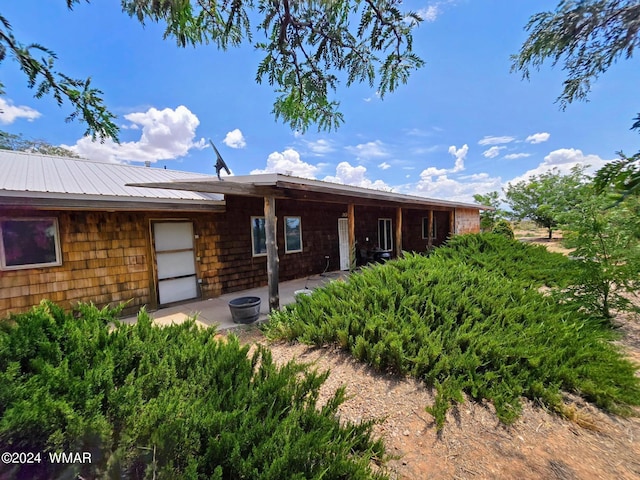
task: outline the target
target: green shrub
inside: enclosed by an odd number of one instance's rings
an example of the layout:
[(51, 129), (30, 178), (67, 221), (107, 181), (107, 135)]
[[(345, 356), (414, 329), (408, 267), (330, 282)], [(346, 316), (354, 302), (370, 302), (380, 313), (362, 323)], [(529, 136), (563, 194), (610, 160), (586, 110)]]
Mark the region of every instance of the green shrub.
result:
[(496, 222), (491, 231), (491, 233), (500, 235), (504, 236), (509, 239), (514, 239), (514, 233), (510, 223), (506, 219), (501, 219)]
[(318, 345), (337, 343), (362, 361), (376, 368), (411, 375), (436, 388), (435, 404), (427, 408), (441, 428), (450, 404), (462, 401), (462, 391), (476, 399), (492, 400), (500, 420), (509, 424), (519, 416), (522, 396), (538, 401), (557, 411), (562, 412), (562, 391), (574, 392), (610, 412), (632, 414), (630, 406), (640, 404), (640, 379), (634, 376), (635, 368), (610, 341), (614, 334), (598, 319), (592, 318), (572, 304), (564, 304), (538, 292), (541, 285), (565, 285), (572, 270), (572, 262), (562, 256), (497, 235), (458, 235), (429, 256), (407, 255), (403, 259), (364, 269), (346, 282), (333, 282), (272, 315), (264, 330), (269, 337), (301, 341)]
[[(104, 478), (157, 479), (238, 478), (265, 479), (298, 478), (385, 478), (371, 470), (372, 459), (384, 460), (384, 444), (371, 438), (372, 422), (340, 424), (335, 412), (344, 399), (344, 388), (337, 391), (322, 408), (316, 405), (320, 388), (328, 374), (309, 370), (306, 366), (293, 363), (276, 367), (267, 348), (257, 348), (253, 354), (232, 335), (223, 340), (216, 339), (214, 329), (198, 329), (193, 322), (162, 328), (155, 327), (143, 310), (134, 326), (117, 323), (114, 312), (81, 304), (75, 312), (67, 313), (47, 301), (26, 314), (15, 316), (0, 324), (0, 451), (41, 452), (46, 461), (5, 472), (1, 478)], [(48, 463), (48, 452), (85, 452), (92, 452), (92, 464), (66, 466)]]

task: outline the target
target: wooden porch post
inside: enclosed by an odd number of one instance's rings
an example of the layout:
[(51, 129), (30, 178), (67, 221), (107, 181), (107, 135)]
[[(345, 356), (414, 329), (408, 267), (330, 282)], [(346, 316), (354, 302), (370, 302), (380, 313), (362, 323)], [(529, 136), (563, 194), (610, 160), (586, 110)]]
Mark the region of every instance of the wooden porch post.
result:
[(349, 247), (349, 254), (350, 270), (352, 269), (356, 261), (355, 242), (356, 244), (355, 233), (355, 205), (351, 203), (348, 206), (348, 225)]
[(396, 212), (396, 252), (396, 258), (401, 258), (403, 249), (402, 246), (402, 219), (403, 213), (401, 207), (397, 207)]
[(276, 227), (277, 219), (275, 213), (275, 197), (271, 196), (269, 197), (264, 197), (264, 206), (265, 226), (267, 257), (267, 271), (268, 281), (269, 303), (269, 311), (279, 310), (280, 306), (279, 301), (279, 261), (277, 243), (277, 225)]
[(453, 209), (450, 213), (450, 221), (449, 230), (450, 236), (454, 235), (456, 233), (455, 230), (455, 209)]
[(430, 251), (433, 245), (433, 223), (434, 219), (433, 210), (429, 210), (428, 213), (428, 242), (427, 246), (429, 251)]

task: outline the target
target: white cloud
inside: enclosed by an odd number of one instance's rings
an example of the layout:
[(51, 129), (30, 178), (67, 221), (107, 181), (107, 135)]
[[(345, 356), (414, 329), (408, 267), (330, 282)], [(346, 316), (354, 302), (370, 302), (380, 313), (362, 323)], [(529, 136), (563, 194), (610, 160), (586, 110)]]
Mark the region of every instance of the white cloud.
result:
[(425, 176), (421, 175), (421, 180), (414, 186), (408, 189), (406, 193), (434, 198), (473, 203), (473, 195), (479, 193), (484, 194), (491, 191), (500, 190), (502, 182), (500, 177), (492, 177), (486, 173), (481, 173), (454, 179), (445, 174), (437, 176)]
[(246, 142), (241, 130), (237, 128), (227, 133), (223, 141), (227, 146), (231, 148), (238, 149), (246, 147)]
[(387, 170), (387, 169), (391, 168), (391, 165), (386, 162), (382, 162), (382, 163), (378, 165), (379, 168), (383, 170)]
[(440, 169), (433, 167), (428, 167), (428, 168), (422, 171), (420, 175), (421, 178), (430, 178), (434, 176), (440, 176), (445, 175), (452, 170), (444, 169)]
[(359, 159), (379, 158), (388, 156), (383, 143), (378, 140), (374, 140), (376, 141), (368, 142), (363, 144), (359, 144), (355, 146), (346, 147), (346, 150), (355, 155)]
[(467, 144), (458, 149), (453, 145), (449, 147), (448, 152), (456, 158), (453, 168), (443, 168), (429, 167), (423, 170), (420, 174), (422, 180), (428, 183), (432, 181), (432, 177), (446, 177), (446, 174), (451, 173), (455, 173), (465, 170), (464, 162), (468, 153), (469, 148)]
[(10, 100), (8, 101), (3, 98), (0, 98), (0, 123), (7, 125), (12, 123), (19, 118), (24, 118), (31, 122), (41, 116), (40, 112), (27, 106), (15, 106)]
[(512, 154), (508, 154), (503, 157), (506, 159), (511, 160), (521, 158), (525, 158), (531, 156), (531, 154), (527, 153), (516, 153)]
[(323, 179), (324, 181), (349, 185), (382, 190), (391, 191), (391, 187), (381, 180), (372, 181), (366, 177), (367, 168), (363, 166), (353, 166), (347, 162), (342, 162), (336, 166), (336, 172), (335, 176), (328, 176)]
[(468, 153), (469, 148), (467, 144), (465, 144), (458, 150), (454, 145), (450, 146), (448, 152), (456, 158), (453, 170), (450, 171), (454, 172), (458, 172), (465, 169), (464, 162)]
[(90, 137), (84, 137), (72, 146), (63, 145), (81, 156), (92, 160), (118, 163), (169, 160), (184, 156), (193, 148), (203, 149), (207, 145), (203, 138), (194, 143), (195, 133), (200, 121), (186, 106), (179, 106), (175, 110), (168, 108), (161, 110), (151, 108), (145, 112), (136, 112), (124, 116), (131, 123), (142, 128), (140, 140), (118, 144), (109, 139), (102, 143), (92, 141)]
[(428, 22), (432, 22), (436, 20), (440, 12), (439, 4), (432, 4), (423, 9), (422, 9), (417, 12), (420, 17), (424, 20)]
[(440, 1), (431, 2), (428, 6), (417, 11), (418, 15), (426, 22), (432, 22), (436, 21), (439, 16), (443, 13), (443, 6), (451, 4), (455, 4), (457, 0), (438, 0)]
[(527, 143), (536, 144), (545, 142), (550, 138), (550, 134), (546, 132), (543, 132), (534, 134), (528, 136), (525, 140)]
[(506, 148), (507, 147), (501, 146), (492, 146), (487, 150), (482, 153), (483, 156), (487, 158), (494, 158), (500, 155), (500, 151)]
[(319, 167), (312, 165), (301, 160), (300, 155), (296, 150), (290, 148), (281, 152), (274, 152), (269, 155), (267, 159), (267, 166), (264, 170), (257, 169), (250, 172), (251, 174), (274, 173), (282, 173), (307, 178), (315, 178), (316, 173), (319, 171)]
[(589, 166), (586, 171), (588, 173), (593, 173), (610, 161), (603, 159), (596, 155), (584, 155), (581, 150), (572, 148), (568, 149), (560, 149), (550, 152), (538, 166), (511, 180), (507, 183), (516, 183), (520, 181), (526, 181), (532, 176), (537, 176), (555, 168), (562, 174), (568, 174), (573, 167), (577, 165), (582, 165)]
[(514, 141), (516, 137), (508, 136), (486, 136), (482, 138), (484, 139), (479, 140), (477, 144), (485, 146), (488, 145), (496, 145), (509, 143)]
[(304, 141), (305, 144), (314, 155), (321, 156), (334, 151), (335, 150), (332, 144), (328, 140), (320, 139), (315, 141)]

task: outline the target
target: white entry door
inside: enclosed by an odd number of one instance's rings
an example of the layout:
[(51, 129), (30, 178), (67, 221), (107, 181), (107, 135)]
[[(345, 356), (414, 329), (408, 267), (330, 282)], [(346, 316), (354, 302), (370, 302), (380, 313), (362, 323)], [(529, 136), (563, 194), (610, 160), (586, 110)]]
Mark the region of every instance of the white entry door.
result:
[(350, 266), (350, 252), (349, 243), (348, 218), (338, 218), (338, 234), (339, 244), (340, 266), (340, 270), (349, 270)]
[(153, 223), (154, 240), (158, 281), (159, 304), (166, 304), (178, 301), (196, 298), (198, 295), (193, 236), (193, 227), (191, 222), (166, 222), (166, 223)]

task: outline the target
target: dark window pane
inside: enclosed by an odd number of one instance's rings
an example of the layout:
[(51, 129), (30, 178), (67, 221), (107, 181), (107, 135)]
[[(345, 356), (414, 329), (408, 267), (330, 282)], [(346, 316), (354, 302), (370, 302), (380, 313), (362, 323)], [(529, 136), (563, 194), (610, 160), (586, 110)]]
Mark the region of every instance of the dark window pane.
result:
[(53, 219), (31, 219), (27, 220), (2, 220), (1, 225), (5, 267), (15, 267), (33, 265), (59, 264), (56, 243), (57, 232), (56, 223)]
[(297, 252), (302, 251), (301, 226), (301, 221), (300, 217), (285, 217), (285, 230), (286, 252)]
[(252, 220), (252, 230), (253, 252), (254, 255), (257, 255), (266, 253), (266, 238), (265, 221), (264, 217), (253, 217)]

